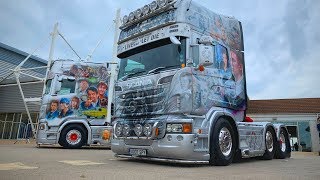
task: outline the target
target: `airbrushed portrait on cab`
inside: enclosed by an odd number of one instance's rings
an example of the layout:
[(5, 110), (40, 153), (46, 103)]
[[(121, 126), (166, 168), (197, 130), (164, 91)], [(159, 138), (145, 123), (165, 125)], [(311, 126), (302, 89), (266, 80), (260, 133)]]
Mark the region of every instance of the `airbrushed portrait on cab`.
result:
[(78, 65), (74, 65), (68, 70), (64, 70), (62, 74), (67, 77), (74, 77), (74, 79), (67, 78), (59, 80), (59, 86), (58, 91), (54, 92), (53, 96), (51, 96), (46, 109), (45, 118), (48, 122), (59, 121), (67, 118), (65, 117), (74, 117), (95, 118), (105, 118), (107, 114), (108, 94), (108, 85), (107, 83), (109, 79), (106, 67), (102, 66), (93, 67), (93, 66)]

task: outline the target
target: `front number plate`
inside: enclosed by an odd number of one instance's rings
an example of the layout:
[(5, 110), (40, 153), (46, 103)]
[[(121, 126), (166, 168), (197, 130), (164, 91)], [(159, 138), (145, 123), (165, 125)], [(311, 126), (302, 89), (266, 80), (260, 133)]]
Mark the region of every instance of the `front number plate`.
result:
[(129, 154), (135, 156), (146, 156), (147, 154), (147, 150), (145, 149), (129, 149)]

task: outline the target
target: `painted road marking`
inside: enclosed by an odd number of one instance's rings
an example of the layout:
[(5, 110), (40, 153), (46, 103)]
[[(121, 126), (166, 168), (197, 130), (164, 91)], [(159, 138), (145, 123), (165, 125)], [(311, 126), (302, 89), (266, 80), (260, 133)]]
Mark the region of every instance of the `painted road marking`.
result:
[(27, 166), (20, 162), (15, 162), (17, 163), (8, 163), (0, 164), (0, 170), (12, 170), (27, 169), (37, 169), (38, 167)]
[(65, 160), (63, 161), (59, 161), (59, 162), (68, 164), (76, 166), (80, 166), (93, 165), (98, 165), (105, 164), (107, 163), (102, 163), (89, 161), (85, 160), (71, 160), (73, 161), (69, 160)]

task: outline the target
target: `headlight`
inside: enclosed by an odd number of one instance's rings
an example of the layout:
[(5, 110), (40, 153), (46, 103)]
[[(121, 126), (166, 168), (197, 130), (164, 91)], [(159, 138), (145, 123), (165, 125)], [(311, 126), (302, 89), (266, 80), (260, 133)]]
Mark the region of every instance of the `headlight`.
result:
[(166, 129), (168, 133), (192, 133), (192, 124), (190, 123), (185, 123), (181, 124), (167, 124), (167, 128)]
[(130, 130), (131, 130), (129, 125), (127, 124), (126, 123), (123, 127), (123, 135), (125, 136), (129, 136), (130, 134)]
[(115, 126), (114, 130), (115, 129), (114, 131), (116, 132), (114, 132), (117, 137), (121, 136), (123, 127), (121, 124), (117, 123)]
[(152, 134), (152, 125), (150, 124), (145, 124), (143, 128), (143, 132), (145, 136), (150, 137)]
[(182, 130), (182, 124), (167, 124), (167, 132), (178, 133), (180, 132), (181, 134)]
[(134, 128), (134, 131), (135, 133), (138, 137), (142, 135), (143, 128), (142, 125), (138, 124), (136, 124)]
[(150, 5), (150, 9), (153, 11), (157, 9), (158, 7), (158, 5), (156, 1), (153, 1)]
[(45, 130), (46, 126), (46, 124), (45, 123), (41, 123), (40, 125), (39, 123), (39, 128), (37, 129), (41, 130)]

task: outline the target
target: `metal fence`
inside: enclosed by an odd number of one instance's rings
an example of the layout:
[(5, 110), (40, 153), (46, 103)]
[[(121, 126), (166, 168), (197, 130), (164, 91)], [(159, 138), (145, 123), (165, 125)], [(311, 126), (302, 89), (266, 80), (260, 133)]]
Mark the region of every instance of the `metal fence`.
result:
[[(28, 121), (26, 114), (16, 113), (9, 113), (5, 114), (0, 114), (0, 139), (13, 139), (19, 140), (32, 138), (33, 134), (32, 132), (32, 128), (30, 123), (27, 123)], [(37, 126), (37, 115), (38, 114), (34, 113), (32, 119), (34, 119), (33, 123), (34, 121), (35, 129)]]

